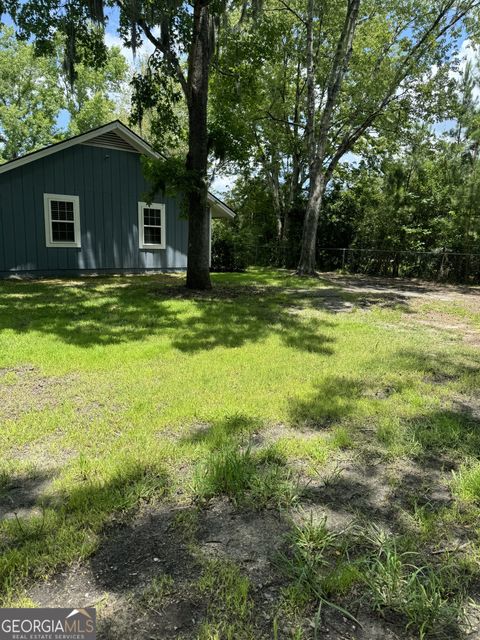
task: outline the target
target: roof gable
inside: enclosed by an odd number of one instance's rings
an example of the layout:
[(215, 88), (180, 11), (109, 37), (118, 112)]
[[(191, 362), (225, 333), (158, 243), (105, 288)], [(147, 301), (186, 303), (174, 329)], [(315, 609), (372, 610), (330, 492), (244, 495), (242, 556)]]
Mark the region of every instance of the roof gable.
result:
[[(79, 144), (122, 150), (142, 154), (157, 159), (161, 157), (148, 143), (118, 120), (84, 133), (46, 147), (0, 165), (0, 175), (29, 163), (56, 153)], [(208, 199), (212, 212), (212, 217), (234, 218), (235, 212), (209, 192)]]
[(4, 173), (29, 163), (56, 153), (79, 144), (93, 144), (96, 146), (112, 146), (107, 144), (99, 144), (100, 139), (110, 140), (111, 144), (116, 144), (115, 148), (120, 148), (119, 145), (126, 145), (127, 149), (123, 146), (123, 150), (131, 150), (157, 159), (161, 155), (154, 151), (152, 147), (144, 140), (127, 127), (117, 120), (92, 130), (86, 133), (75, 136), (51, 145), (0, 165), (0, 174)]
[(120, 150), (136, 153), (140, 153), (140, 151), (132, 145), (130, 141), (124, 138), (116, 131), (108, 131), (82, 143), (84, 145)]

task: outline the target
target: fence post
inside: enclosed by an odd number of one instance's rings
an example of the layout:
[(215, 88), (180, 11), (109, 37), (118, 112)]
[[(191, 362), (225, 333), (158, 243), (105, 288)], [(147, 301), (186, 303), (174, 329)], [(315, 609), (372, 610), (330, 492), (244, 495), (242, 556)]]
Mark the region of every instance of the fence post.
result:
[(443, 280), (444, 268), (446, 254), (446, 250), (447, 249), (443, 248), (442, 255), (441, 259), (440, 266), (437, 278), (439, 280)]
[(346, 250), (344, 247), (342, 250), (342, 270), (345, 270), (345, 258)]

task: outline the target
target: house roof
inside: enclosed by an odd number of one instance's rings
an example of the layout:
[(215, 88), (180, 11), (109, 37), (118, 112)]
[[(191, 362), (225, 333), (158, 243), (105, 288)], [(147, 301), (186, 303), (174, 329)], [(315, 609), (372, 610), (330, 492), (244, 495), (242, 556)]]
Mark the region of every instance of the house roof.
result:
[[(91, 130), (85, 133), (66, 139), (0, 165), (0, 174), (2, 174), (37, 160), (51, 155), (75, 145), (83, 144), (108, 148), (114, 148), (141, 154), (157, 159), (163, 156), (155, 151), (150, 144), (118, 120)], [(208, 201), (211, 208), (213, 217), (233, 219), (236, 213), (216, 196), (209, 191)]]

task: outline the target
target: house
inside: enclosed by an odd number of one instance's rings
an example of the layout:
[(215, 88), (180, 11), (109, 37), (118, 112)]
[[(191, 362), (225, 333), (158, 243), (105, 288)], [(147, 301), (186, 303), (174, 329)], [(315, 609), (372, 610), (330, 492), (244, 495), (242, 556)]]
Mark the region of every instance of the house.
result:
[[(182, 270), (186, 268), (188, 225), (185, 218), (181, 194), (171, 197), (159, 192), (149, 205), (144, 200), (149, 187), (142, 173), (141, 156), (160, 157), (149, 144), (118, 120), (101, 127), (0, 165), (0, 277), (15, 274), (62, 275)], [(234, 212), (213, 195), (209, 194), (210, 213), (213, 218), (234, 218)]]

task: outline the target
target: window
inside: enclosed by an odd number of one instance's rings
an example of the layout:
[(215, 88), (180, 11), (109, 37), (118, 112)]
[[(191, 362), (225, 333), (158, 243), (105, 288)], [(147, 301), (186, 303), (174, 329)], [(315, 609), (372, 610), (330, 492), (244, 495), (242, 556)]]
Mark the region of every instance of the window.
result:
[(79, 200), (79, 196), (72, 196), (49, 194), (44, 194), (44, 205), (45, 221), (46, 243), (46, 247), (75, 247), (79, 248), (81, 244)]
[(166, 245), (165, 212), (165, 205), (156, 203), (148, 204), (140, 201), (138, 205), (139, 223), (139, 247), (142, 249), (165, 249)]

